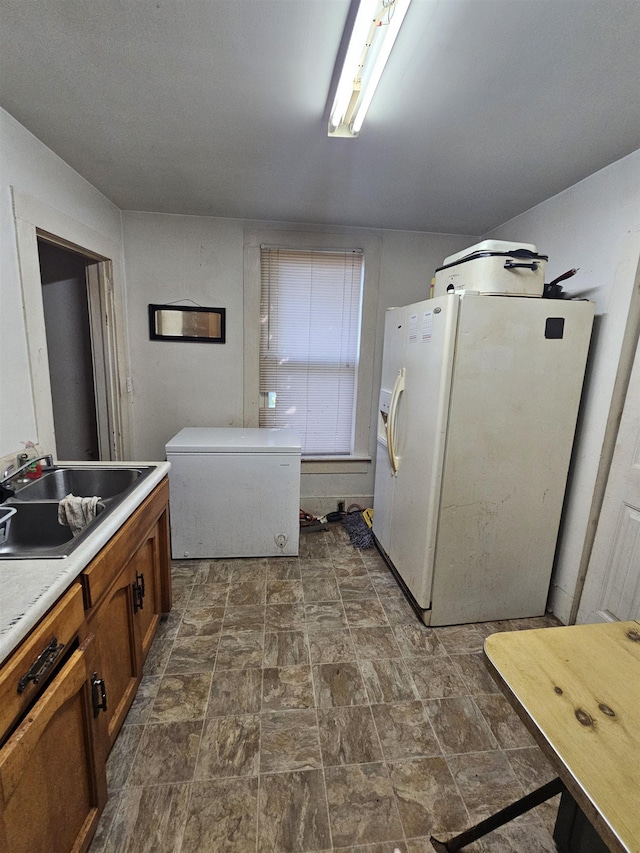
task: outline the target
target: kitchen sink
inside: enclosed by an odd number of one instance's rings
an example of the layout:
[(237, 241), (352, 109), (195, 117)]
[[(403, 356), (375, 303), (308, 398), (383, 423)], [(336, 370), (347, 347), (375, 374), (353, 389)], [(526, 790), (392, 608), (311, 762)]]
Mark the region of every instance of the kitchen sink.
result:
[(98, 496), (104, 501), (120, 496), (134, 487), (137, 483), (151, 472), (152, 467), (141, 467), (121, 468), (56, 466), (53, 470), (45, 472), (41, 477), (19, 488), (10, 502), (37, 501), (49, 500), (60, 501), (70, 493), (78, 497), (87, 497)]
[(39, 502), (16, 504), (8, 502), (4, 506), (10, 506), (17, 511), (12, 517), (6, 536), (0, 547), (0, 559), (65, 557), (75, 542), (71, 529), (58, 523), (58, 506), (56, 502)]
[[(0, 559), (47, 559), (67, 557), (86, 537), (116, 507), (154, 470), (154, 466), (126, 467), (57, 466), (44, 473), (39, 479), (17, 488), (15, 495), (4, 501), (1, 508), (15, 510), (0, 539)], [(99, 510), (94, 520), (74, 538), (71, 528), (58, 522), (58, 502), (69, 494), (79, 497), (100, 497)]]

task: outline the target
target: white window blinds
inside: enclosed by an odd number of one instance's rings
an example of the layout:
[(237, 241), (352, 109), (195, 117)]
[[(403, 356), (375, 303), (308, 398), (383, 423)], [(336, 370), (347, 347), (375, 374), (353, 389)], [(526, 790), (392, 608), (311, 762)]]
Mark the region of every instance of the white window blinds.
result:
[(260, 427), (295, 428), (302, 437), (302, 455), (350, 455), (353, 451), (353, 444), (363, 276), (363, 257), (361, 251), (297, 250), (261, 247), (261, 264)]

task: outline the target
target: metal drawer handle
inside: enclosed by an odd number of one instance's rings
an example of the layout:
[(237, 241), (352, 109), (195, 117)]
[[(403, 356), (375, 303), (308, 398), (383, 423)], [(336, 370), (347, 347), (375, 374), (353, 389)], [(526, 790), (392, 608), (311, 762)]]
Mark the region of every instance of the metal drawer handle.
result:
[(104, 679), (99, 679), (96, 672), (94, 672), (91, 679), (92, 697), (92, 701), (94, 713), (94, 717), (98, 717), (100, 710), (107, 712), (107, 696), (105, 683)]
[(31, 680), (36, 685), (53, 664), (65, 647), (64, 643), (58, 644), (57, 638), (53, 637), (49, 644), (41, 653), (34, 662), (26, 674), (20, 678), (17, 688), (17, 693), (21, 694), (26, 688)]
[(136, 573), (136, 579), (132, 584), (134, 613), (143, 608), (143, 600), (145, 596), (145, 590), (144, 573)]
[(145, 595), (144, 578), (143, 574), (136, 573), (136, 579), (132, 584), (132, 589), (134, 613), (143, 608), (143, 600)]

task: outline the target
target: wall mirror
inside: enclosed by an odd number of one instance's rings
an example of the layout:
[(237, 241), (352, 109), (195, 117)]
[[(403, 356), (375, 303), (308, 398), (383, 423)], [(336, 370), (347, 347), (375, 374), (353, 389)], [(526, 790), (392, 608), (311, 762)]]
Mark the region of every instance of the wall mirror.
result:
[(225, 343), (225, 309), (187, 306), (149, 304), (149, 327), (151, 340), (215, 343)]

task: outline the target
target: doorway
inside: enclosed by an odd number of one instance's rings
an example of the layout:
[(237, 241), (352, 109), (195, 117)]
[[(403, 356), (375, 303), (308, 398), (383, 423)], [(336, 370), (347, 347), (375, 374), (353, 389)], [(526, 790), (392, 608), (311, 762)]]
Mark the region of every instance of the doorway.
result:
[[(53, 452), (57, 458), (115, 460), (129, 458), (130, 444), (127, 398), (131, 383), (128, 374), (128, 356), (120, 261), (121, 247), (118, 242), (12, 187), (16, 240), (24, 307), (24, 314), (37, 441), (41, 452)], [(77, 383), (89, 391), (83, 402), (63, 402), (73, 372), (81, 362), (83, 374)], [(79, 422), (84, 424), (72, 440), (69, 435)], [(75, 300), (72, 309), (67, 307), (71, 295)], [(63, 344), (68, 348), (63, 354), (57, 347)], [(45, 309), (51, 316), (45, 319)]]
[(55, 433), (57, 458), (68, 460), (100, 460), (95, 383), (95, 368), (93, 356), (86, 269), (89, 261), (81, 255), (38, 238), (38, 249)]

